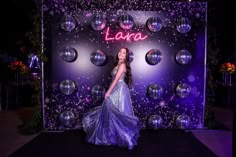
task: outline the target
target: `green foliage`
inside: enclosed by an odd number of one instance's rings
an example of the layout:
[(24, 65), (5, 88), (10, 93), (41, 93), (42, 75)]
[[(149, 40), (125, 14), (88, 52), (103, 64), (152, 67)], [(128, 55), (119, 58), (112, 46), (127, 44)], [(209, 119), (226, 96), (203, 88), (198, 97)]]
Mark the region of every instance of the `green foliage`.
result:
[[(32, 116), (30, 120), (25, 122), (24, 123), (20, 128), (20, 132), (23, 134), (33, 134), (39, 132), (43, 129), (42, 126), (41, 106), (41, 81), (42, 81), (40, 77), (39, 78), (35, 77), (31, 77), (27, 80), (27, 84), (30, 85), (33, 90), (31, 100), (31, 104), (36, 107), (35, 108), (33, 111), (33, 112)], [(33, 26), (32, 30), (26, 33), (26, 36), (30, 42), (30, 46), (39, 58), (39, 60), (45, 62), (47, 61), (47, 57), (42, 53), (41, 44), (41, 19), (40, 8), (36, 8), (35, 12), (34, 10), (33, 21)]]
[(208, 26), (208, 39), (207, 58), (207, 73), (206, 84), (207, 82), (206, 91), (206, 105), (211, 105), (215, 104), (215, 96), (217, 85), (217, 81), (218, 67), (220, 56), (220, 50), (218, 46), (217, 45), (217, 38), (219, 35), (219, 34), (216, 29), (210, 26)]
[(47, 61), (47, 57), (42, 53), (42, 34), (41, 23), (42, 25), (41, 16), (41, 9), (38, 5), (35, 10), (32, 12), (34, 12), (33, 21), (33, 25), (32, 30), (26, 33), (26, 37), (27, 37), (31, 47), (36, 53), (40, 60), (41, 61), (45, 62)]
[(214, 129), (216, 126), (216, 121), (214, 112), (211, 110), (211, 106), (210, 105), (206, 105), (205, 110), (205, 118), (204, 116), (205, 127), (207, 127), (209, 129)]
[(35, 108), (33, 112), (33, 114), (30, 120), (30, 121), (25, 122), (24, 124), (19, 127), (20, 131), (20, 133), (27, 135), (29, 135), (37, 133), (41, 131), (42, 129), (42, 124), (41, 109), (41, 105), (37, 105), (36, 107), (35, 105)]
[(219, 31), (216, 30), (218, 29), (209, 24), (208, 27), (208, 36), (207, 40), (208, 42), (207, 49), (207, 53), (206, 72), (206, 91), (205, 112), (205, 116), (204, 118), (206, 127), (210, 128), (214, 128), (216, 126), (216, 122), (214, 112), (211, 110), (212, 108), (216, 103), (216, 92), (218, 83), (217, 79), (218, 73), (218, 69), (220, 61), (221, 56), (220, 55), (220, 50), (219, 46), (218, 39), (220, 35)]

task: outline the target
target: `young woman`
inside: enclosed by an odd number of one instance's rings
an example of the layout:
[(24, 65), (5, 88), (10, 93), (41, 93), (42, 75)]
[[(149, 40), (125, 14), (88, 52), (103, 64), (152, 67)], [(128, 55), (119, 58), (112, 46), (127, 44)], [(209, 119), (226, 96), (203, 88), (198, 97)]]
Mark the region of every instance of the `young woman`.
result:
[(98, 145), (110, 145), (123, 147), (127, 147), (128, 149), (132, 149), (137, 143), (140, 128), (138, 124), (139, 120), (134, 114), (132, 106), (132, 103), (128, 86), (131, 84), (132, 80), (131, 69), (129, 59), (129, 50), (126, 48), (121, 48), (118, 53), (116, 57), (117, 61), (111, 73), (112, 75), (112, 82), (109, 88), (105, 94), (105, 98), (101, 106), (97, 107), (85, 114), (82, 120), (83, 127), (87, 135), (86, 140), (90, 143)]

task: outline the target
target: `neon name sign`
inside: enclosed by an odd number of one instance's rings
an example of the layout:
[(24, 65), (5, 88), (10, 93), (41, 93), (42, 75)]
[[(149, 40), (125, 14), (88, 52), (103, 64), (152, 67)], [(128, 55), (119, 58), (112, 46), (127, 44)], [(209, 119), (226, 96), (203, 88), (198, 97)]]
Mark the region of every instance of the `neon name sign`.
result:
[(147, 35), (143, 35), (143, 34), (139, 32), (137, 33), (130, 33), (124, 34), (123, 32), (119, 32), (114, 35), (116, 36), (111, 36), (110, 33), (110, 29), (108, 26), (107, 29), (105, 33), (105, 39), (106, 41), (117, 40), (124, 40), (129, 41), (133, 40), (136, 41), (143, 40), (147, 38)]

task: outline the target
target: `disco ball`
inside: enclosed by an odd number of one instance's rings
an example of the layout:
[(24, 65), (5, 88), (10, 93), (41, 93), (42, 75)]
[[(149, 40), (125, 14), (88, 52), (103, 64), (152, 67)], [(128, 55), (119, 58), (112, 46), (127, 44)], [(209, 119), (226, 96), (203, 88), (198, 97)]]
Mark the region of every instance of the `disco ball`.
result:
[(69, 80), (65, 80), (61, 82), (60, 85), (60, 90), (63, 94), (68, 95), (70, 95), (75, 91), (76, 87), (75, 83), (73, 81)]
[(185, 17), (180, 18), (177, 22), (177, 24), (176, 28), (177, 26), (177, 31), (181, 33), (185, 33), (189, 32), (191, 28), (191, 24), (189, 19)]
[(159, 85), (155, 84), (151, 84), (150, 86), (149, 84), (148, 91), (148, 96), (152, 98), (153, 99), (158, 99), (162, 96), (163, 92), (163, 88)]
[(71, 127), (73, 124), (75, 120), (75, 116), (73, 112), (69, 111), (65, 111), (61, 113), (60, 112), (59, 119), (61, 124), (66, 127)]
[(150, 117), (149, 115), (148, 122), (148, 126), (153, 129), (157, 129), (162, 128), (162, 125), (163, 121), (161, 116), (157, 115), (151, 115)]
[(68, 62), (72, 62), (76, 60), (77, 58), (77, 52), (74, 48), (70, 47), (67, 47), (65, 48), (61, 51), (59, 53), (60, 58), (65, 61)]
[(159, 17), (150, 17), (147, 21), (147, 25), (148, 29), (152, 32), (157, 32), (161, 30), (162, 26), (163, 26), (162, 21)]
[(103, 16), (101, 15), (98, 14), (97, 16), (96, 14), (92, 20), (91, 25), (94, 30), (100, 30), (104, 29), (106, 25), (106, 21), (105, 18), (101, 17)]
[(76, 21), (72, 16), (68, 15), (64, 16), (63, 16), (61, 20), (61, 28), (66, 31), (70, 32), (74, 29), (76, 25)]
[(145, 57), (147, 63), (151, 65), (155, 65), (159, 63), (161, 61), (162, 57), (163, 57), (161, 52), (157, 49), (150, 49), (152, 50), (148, 51)]
[(96, 99), (97, 100), (102, 100), (104, 97), (106, 91), (105, 88), (99, 85), (95, 85), (95, 87), (94, 85), (91, 91), (92, 97)]
[(184, 115), (179, 115), (176, 120), (176, 124), (178, 127), (178, 128), (182, 129), (186, 129), (190, 127), (190, 122), (191, 122), (189, 117), (188, 116), (183, 114)]
[(120, 16), (119, 20), (119, 24), (121, 28), (127, 30), (131, 29), (134, 25), (134, 21), (132, 16), (130, 15), (123, 15), (121, 16)]
[(103, 52), (100, 50), (98, 50), (96, 51), (92, 53), (91, 52), (90, 59), (91, 61), (94, 65), (101, 66), (105, 64), (107, 60), (107, 55)]
[(189, 94), (191, 91), (191, 86), (187, 84), (183, 83), (181, 84), (179, 84), (176, 89), (176, 93), (179, 97), (184, 98), (186, 98)]
[(179, 50), (176, 55), (176, 61), (180, 64), (187, 64), (191, 61), (192, 57), (191, 53), (187, 50), (183, 49), (184, 50)]

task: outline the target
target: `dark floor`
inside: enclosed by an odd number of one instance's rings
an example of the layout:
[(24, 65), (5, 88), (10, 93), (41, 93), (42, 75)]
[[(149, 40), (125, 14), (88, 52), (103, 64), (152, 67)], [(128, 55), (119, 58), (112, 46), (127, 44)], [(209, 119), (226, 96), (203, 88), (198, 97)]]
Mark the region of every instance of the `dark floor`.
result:
[[(224, 127), (219, 127), (215, 129), (205, 129), (191, 130), (192, 133), (204, 144), (211, 150), (220, 157), (232, 157), (232, 126), (233, 114), (232, 109), (225, 109), (221, 107), (215, 107), (211, 109), (215, 113), (215, 118), (218, 124), (222, 124), (220, 125)], [(18, 126), (22, 124), (22, 122), (30, 118), (32, 114), (33, 108), (31, 107), (22, 107), (17, 109), (5, 111), (0, 111), (0, 149), (0, 157), (6, 157), (13, 152), (32, 139), (37, 136), (37, 134), (33, 135), (23, 135), (19, 133)]]

